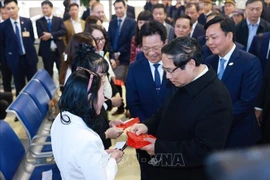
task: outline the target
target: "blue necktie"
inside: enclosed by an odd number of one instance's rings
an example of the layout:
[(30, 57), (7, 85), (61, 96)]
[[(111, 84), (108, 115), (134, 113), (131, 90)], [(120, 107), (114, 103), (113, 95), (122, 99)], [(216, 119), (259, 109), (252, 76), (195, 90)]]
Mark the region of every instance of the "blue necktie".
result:
[(159, 95), (159, 92), (161, 85), (160, 75), (158, 69), (158, 68), (160, 64), (154, 64), (153, 66), (155, 67), (155, 71), (154, 76), (155, 74), (155, 80), (156, 90)]
[(19, 47), (19, 55), (23, 55), (23, 51), (21, 41), (20, 33), (17, 23), (19, 23), (15, 21), (14, 23), (15, 25), (15, 31), (18, 43)]
[(226, 60), (221, 58), (219, 61), (220, 61), (220, 67), (219, 71), (218, 78), (221, 80), (225, 70), (225, 64)]
[(47, 21), (48, 25), (48, 29), (50, 33), (52, 29), (52, 24), (51, 19), (48, 19)]
[(115, 38), (113, 43), (113, 47), (114, 51), (117, 51), (118, 49), (118, 41), (120, 33), (120, 28), (122, 20), (120, 19), (118, 19), (117, 26), (115, 34)]

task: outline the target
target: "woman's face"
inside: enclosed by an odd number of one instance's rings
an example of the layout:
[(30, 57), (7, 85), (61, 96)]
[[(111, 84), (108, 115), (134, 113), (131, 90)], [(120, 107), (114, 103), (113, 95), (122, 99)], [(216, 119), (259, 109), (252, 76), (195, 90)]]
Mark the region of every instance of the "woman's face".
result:
[(101, 83), (101, 85), (98, 91), (97, 96), (96, 103), (95, 101), (94, 107), (96, 111), (96, 114), (99, 115), (104, 102), (105, 101), (103, 91), (103, 83)]
[(137, 25), (139, 30), (141, 30), (141, 27), (148, 21), (144, 20), (138, 20)]
[(104, 47), (105, 43), (105, 39), (102, 32), (100, 30), (96, 29), (92, 32), (92, 36), (95, 38), (97, 45), (97, 49), (98, 51), (102, 51)]

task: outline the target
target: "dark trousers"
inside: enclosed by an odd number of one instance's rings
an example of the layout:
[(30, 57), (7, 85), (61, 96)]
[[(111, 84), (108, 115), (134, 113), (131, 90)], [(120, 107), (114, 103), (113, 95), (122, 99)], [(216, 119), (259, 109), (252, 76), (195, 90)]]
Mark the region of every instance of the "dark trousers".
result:
[(56, 64), (56, 66), (58, 70), (58, 74), (60, 72), (61, 56), (61, 54), (60, 56), (57, 49), (54, 51), (52, 51), (45, 56), (42, 57), (43, 61), (44, 69), (48, 71), (48, 72), (53, 78), (53, 71), (54, 61)]
[(137, 157), (140, 167), (141, 176), (141, 180), (149, 180), (151, 176), (150, 175), (151, 172), (153, 168), (153, 166), (148, 164), (148, 162), (149, 162), (151, 158), (149, 154), (145, 151), (138, 149), (136, 149), (136, 153)]
[(16, 90), (16, 97), (24, 87), (26, 84), (26, 77), (29, 82), (33, 76), (37, 71), (37, 64), (29, 64), (27, 59), (26, 55), (22, 55), (24, 56), (19, 56), (19, 59), (17, 63), (14, 63), (14, 67), (15, 65), (16, 67), (11, 68), (13, 76), (14, 76), (14, 82)]
[(10, 69), (7, 64), (7, 62), (4, 58), (1, 62), (1, 66), (2, 78), (4, 90), (6, 92), (10, 92), (12, 91), (11, 84), (12, 77), (12, 73)]

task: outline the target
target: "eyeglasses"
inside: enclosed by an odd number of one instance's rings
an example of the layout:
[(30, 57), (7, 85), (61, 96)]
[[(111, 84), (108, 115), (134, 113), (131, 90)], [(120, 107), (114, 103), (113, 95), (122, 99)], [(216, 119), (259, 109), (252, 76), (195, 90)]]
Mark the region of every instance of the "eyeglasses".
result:
[(104, 42), (105, 42), (105, 38), (103, 37), (99, 38), (93, 38), (95, 39), (97, 43)]
[(90, 89), (92, 84), (93, 78), (95, 76), (97, 76), (97, 74), (85, 68), (78, 66), (76, 69), (76, 71), (83, 70), (88, 72), (90, 77), (89, 78), (88, 86), (87, 89), (87, 93)]
[(175, 70), (179, 68), (179, 66), (175, 68), (171, 70), (172, 69), (168, 69), (163, 67), (162, 68), (166, 73), (168, 73), (172, 74)]
[(163, 46), (159, 46), (149, 47), (142, 46), (142, 48), (141, 48), (143, 52), (148, 53), (152, 50), (153, 51), (155, 52), (161, 49)]

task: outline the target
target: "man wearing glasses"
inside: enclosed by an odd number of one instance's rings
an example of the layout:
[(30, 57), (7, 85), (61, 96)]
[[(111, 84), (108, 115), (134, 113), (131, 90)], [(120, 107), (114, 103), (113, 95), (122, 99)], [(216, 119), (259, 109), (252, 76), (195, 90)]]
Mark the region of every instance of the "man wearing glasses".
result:
[(139, 135), (145, 133), (152, 134), (158, 139), (146, 139), (151, 143), (140, 150), (145, 150), (152, 158), (150, 162), (152, 166), (149, 179), (161, 180), (168, 179), (181, 179), (198, 180), (207, 179), (204, 170), (203, 164), (204, 160), (211, 152), (223, 149), (232, 124), (232, 104), (229, 93), (226, 88), (218, 78), (216, 74), (212, 68), (201, 63), (202, 58), (201, 47), (195, 39), (188, 37), (180, 37), (173, 40), (162, 48), (162, 65), (167, 77), (174, 85), (174, 92), (169, 95), (162, 108), (157, 111), (152, 117), (142, 123), (131, 126), (131, 131)]
[[(139, 117), (140, 121), (143, 122), (147, 119), (151, 117), (163, 104), (168, 94), (171, 90), (171, 84), (166, 78), (166, 76), (162, 68), (161, 55), (161, 49), (167, 42), (166, 29), (164, 25), (156, 21), (150, 21), (149, 23), (145, 23), (142, 27), (140, 33), (140, 37), (142, 37), (142, 50), (145, 56), (140, 59), (131, 64), (130, 64), (126, 81), (126, 94), (127, 104), (131, 113), (132, 117)], [(150, 157), (145, 151), (137, 150), (139, 156), (139, 160), (141, 171), (141, 180), (148, 179), (149, 175), (148, 172), (148, 168), (151, 167), (148, 163)]]

